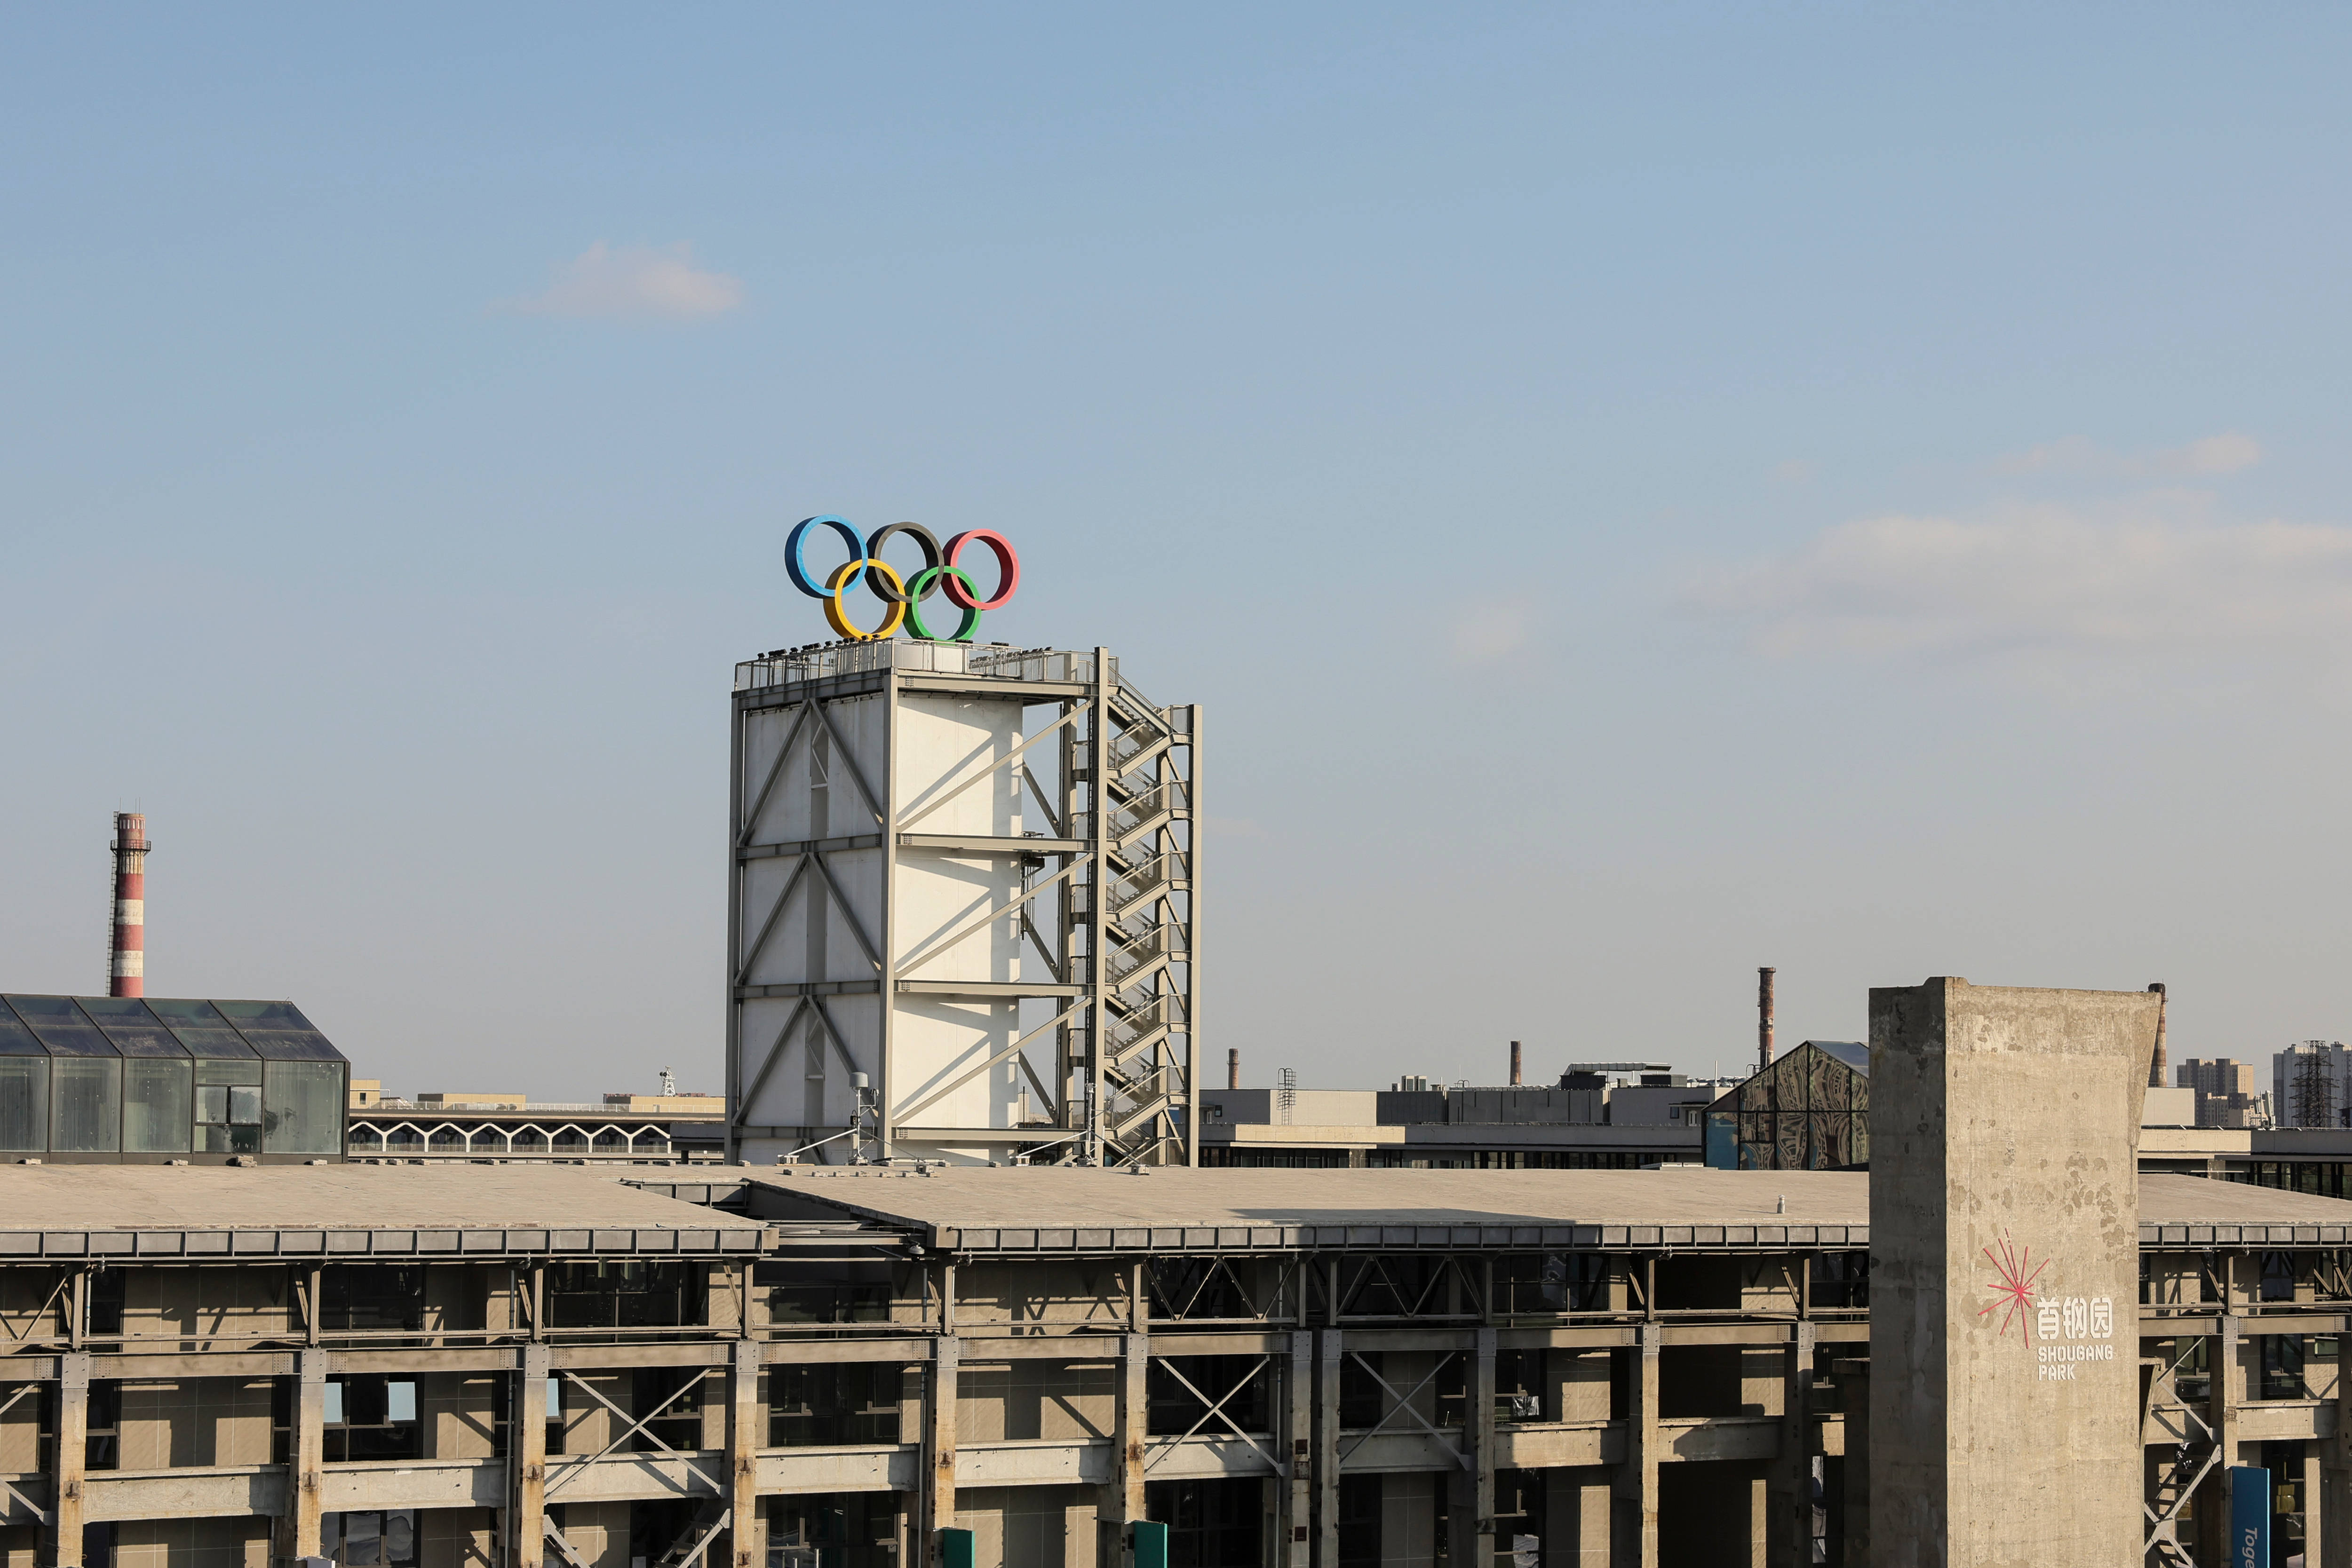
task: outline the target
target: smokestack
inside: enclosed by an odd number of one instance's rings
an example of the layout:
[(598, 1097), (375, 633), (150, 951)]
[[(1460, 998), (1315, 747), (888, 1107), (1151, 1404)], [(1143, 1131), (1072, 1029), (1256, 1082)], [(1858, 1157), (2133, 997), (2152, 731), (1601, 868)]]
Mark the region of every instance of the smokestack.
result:
[(1228, 1089), (1240, 1089), (1240, 1053), (1238, 1048), (1229, 1048), (1228, 1058)]
[(1775, 968), (1769, 967), (1759, 967), (1759, 1071), (1770, 1065), (1774, 1051)]
[(1522, 1085), (1522, 1054), (1521, 1042), (1515, 1040), (1509, 1042), (1509, 1085), (1517, 1086)]
[(145, 856), (151, 846), (145, 836), (143, 813), (117, 812), (113, 850), (115, 879), (112, 933), (110, 948), (110, 997), (134, 998), (143, 996), (143, 871)]
[(2164, 1088), (2167, 1064), (2167, 986), (2161, 982), (2149, 984), (2146, 989), (2160, 998), (2154, 1051), (2151, 1061), (2148, 1088)]

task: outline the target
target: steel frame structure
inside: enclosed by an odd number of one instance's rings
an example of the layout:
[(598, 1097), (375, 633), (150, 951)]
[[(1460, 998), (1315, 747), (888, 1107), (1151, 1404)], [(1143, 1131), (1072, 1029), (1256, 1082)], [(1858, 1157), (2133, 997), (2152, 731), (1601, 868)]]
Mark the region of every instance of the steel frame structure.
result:
[[(1156, 706), (1123, 677), (1111, 653), (850, 641), (782, 652), (738, 664), (733, 699), (730, 839), (726, 1159), (793, 1152), (826, 1164), (978, 1146), (1043, 1163), (1135, 1166), (1197, 1164), (1201, 710), (1195, 706)], [(1013, 1006), (1010, 1038), (927, 1077), (905, 1064), (899, 1037), (911, 1005), (925, 999)], [(869, 1076), (872, 1107), (794, 1123), (761, 1111), (797, 1037), (819, 1035), (844, 1069)], [(903, 740), (911, 702), (939, 696), (1013, 706), (1008, 747), (936, 768)], [(849, 929), (863, 966), (856, 977), (776, 975), (774, 935), (801, 896)], [(947, 863), (997, 867), (995, 889), (943, 929), (919, 933), (906, 908), (910, 879)], [(790, 839), (772, 826), (782, 779), (804, 763), (852, 786), (852, 820)], [(934, 815), (983, 787), (1036, 810), (1045, 829), (1011, 834), (941, 831)], [(1011, 935), (1021, 973), (1010, 981), (929, 977), (919, 972), (961, 944)], [(1035, 1117), (936, 1114), (977, 1080), (1010, 1073), (1042, 1103)], [(835, 716), (843, 704), (879, 702), (879, 754), (863, 763)], [(860, 909), (835, 867), (843, 856), (878, 851), (877, 898)], [(842, 1010), (874, 998), (874, 1029), (846, 1027)], [(777, 999), (790, 1000), (781, 1029), (773, 1023)]]

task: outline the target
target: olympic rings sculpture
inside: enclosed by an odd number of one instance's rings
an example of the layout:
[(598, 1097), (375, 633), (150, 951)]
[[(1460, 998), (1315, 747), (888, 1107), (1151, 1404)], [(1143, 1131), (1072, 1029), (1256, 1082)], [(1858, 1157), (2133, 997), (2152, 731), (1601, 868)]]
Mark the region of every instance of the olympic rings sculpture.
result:
[[(823, 601), (827, 622), (841, 638), (860, 641), (887, 639), (903, 626), (917, 639), (971, 643), (983, 612), (1009, 602), (1019, 586), (1019, 559), (1009, 541), (993, 530), (975, 529), (954, 535), (943, 546), (929, 529), (909, 521), (888, 525), (864, 538), (845, 519), (831, 515), (805, 517), (792, 529), (786, 543), (787, 570), (793, 585), (803, 593)], [(804, 549), (812, 529), (831, 529), (845, 546), (850, 559), (819, 579), (808, 570)], [(995, 558), (999, 580), (993, 596), (982, 599), (973, 580), (958, 563), (968, 545), (983, 545)], [(845, 599), (862, 579), (873, 591), (884, 609), (881, 621), (871, 628), (860, 628), (850, 620)], [(908, 580), (881, 559), (884, 545), (900, 534), (915, 541), (925, 564)], [(946, 635), (929, 628), (920, 607), (937, 592), (961, 612), (956, 631)]]

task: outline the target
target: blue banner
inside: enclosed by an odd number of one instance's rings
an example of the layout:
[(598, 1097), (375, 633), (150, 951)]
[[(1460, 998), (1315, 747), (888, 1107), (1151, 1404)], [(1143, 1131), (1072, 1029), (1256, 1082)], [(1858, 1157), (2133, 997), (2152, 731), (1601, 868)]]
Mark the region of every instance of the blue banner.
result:
[(2232, 1568), (2273, 1568), (2271, 1547), (2272, 1500), (2272, 1476), (2267, 1469), (2234, 1466), (2229, 1470), (2231, 1526), (2227, 1561)]

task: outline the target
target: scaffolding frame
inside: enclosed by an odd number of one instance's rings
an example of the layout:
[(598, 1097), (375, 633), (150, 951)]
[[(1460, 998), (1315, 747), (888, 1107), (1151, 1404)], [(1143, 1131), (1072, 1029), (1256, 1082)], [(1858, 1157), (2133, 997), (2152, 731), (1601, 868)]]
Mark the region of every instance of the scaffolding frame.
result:
[[(1156, 706), (1123, 677), (1111, 653), (851, 641), (777, 653), (737, 665), (731, 731), (726, 1158), (738, 1160), (747, 1139), (808, 1135), (853, 1158), (896, 1158), (901, 1144), (1003, 1145), (1017, 1160), (1126, 1166), (1197, 1164), (1201, 710), (1195, 705)], [(748, 1118), (761, 1091), (812, 1016), (845, 1068), (862, 1071), (825, 998), (861, 993), (878, 996), (879, 1042), (869, 1125), (819, 1129), (751, 1124)], [(898, 776), (900, 702), (919, 693), (1018, 704), (1020, 741), (1004, 755), (916, 788)], [(902, 997), (1016, 1003), (1013, 1040), (910, 1101), (895, 1068), (893, 1037)], [(927, 856), (1014, 860), (1020, 890), (912, 952), (902, 951), (897, 919), (901, 867)], [(755, 984), (753, 968), (793, 897), (814, 884), (854, 936), (871, 977)], [(824, 736), (855, 790), (856, 831), (793, 841), (761, 840), (758, 826), (782, 772)], [(923, 1113), (982, 1074), (1013, 1065), (1042, 1104), (1036, 1124), (981, 1127), (924, 1124)], [(931, 813), (972, 788), (1007, 777), (1044, 817), (1045, 831), (1010, 838), (920, 831)], [(912, 972), (1002, 920), (1015, 929), (1022, 977), (1006, 983), (924, 978)], [(878, 696), (886, 704), (879, 787), (860, 769), (827, 713), (835, 702)], [(828, 862), (838, 852), (880, 849), (881, 907), (871, 922), (857, 915)], [(751, 718), (787, 709), (782, 744), (751, 778), (745, 736)], [(746, 1035), (746, 1002), (791, 997), (785, 1025), (770, 1039)], [(751, 895), (746, 868), (780, 855), (794, 862), (774, 897)], [(1019, 1003), (1039, 1004), (1052, 1016), (1034, 1026)]]

